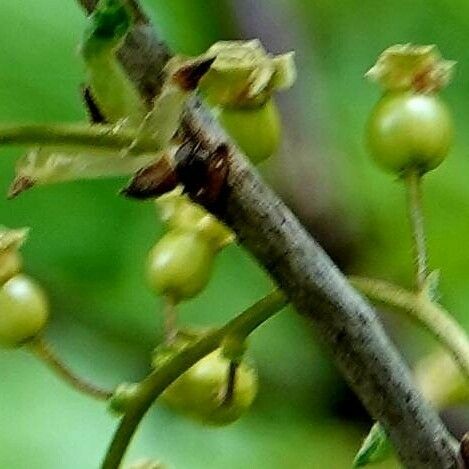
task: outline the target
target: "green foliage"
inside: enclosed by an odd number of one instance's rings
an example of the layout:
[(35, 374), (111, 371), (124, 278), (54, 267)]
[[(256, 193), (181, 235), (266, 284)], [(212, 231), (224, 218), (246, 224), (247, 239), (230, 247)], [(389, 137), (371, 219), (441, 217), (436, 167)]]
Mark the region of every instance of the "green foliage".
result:
[(87, 56), (96, 53), (96, 48), (102, 47), (105, 48), (114, 48), (119, 45), (131, 27), (132, 22), (131, 13), (125, 6), (125, 2), (118, 0), (99, 0), (96, 8), (90, 17), (90, 21), (84, 37), (83, 53)]
[(80, 50), (86, 65), (87, 77), (86, 85), (90, 87), (92, 96), (105, 118), (112, 122), (116, 122), (122, 119), (127, 121), (127, 125), (139, 126), (145, 115), (145, 107), (135, 87), (122, 68), (115, 55), (118, 48), (122, 43), (132, 24), (131, 12), (126, 8), (125, 3), (120, 0), (100, 0), (96, 9), (89, 18), (88, 26), (84, 35)]
[(363, 467), (375, 463), (381, 462), (389, 457), (392, 449), (390, 442), (383, 428), (379, 423), (375, 423), (368, 434), (354, 460), (353, 465), (354, 468)]

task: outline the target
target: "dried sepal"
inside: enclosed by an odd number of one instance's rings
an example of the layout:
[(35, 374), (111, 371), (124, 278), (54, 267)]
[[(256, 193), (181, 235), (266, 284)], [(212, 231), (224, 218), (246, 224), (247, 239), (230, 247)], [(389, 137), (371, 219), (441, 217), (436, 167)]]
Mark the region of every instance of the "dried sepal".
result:
[(426, 93), (436, 92), (448, 85), (453, 75), (454, 69), (456, 62), (443, 59), (438, 49), (435, 45), (429, 45), (397, 44), (386, 49), (379, 57), (377, 62), (365, 75), (366, 78), (378, 83), (386, 90), (412, 90), (417, 92)]
[(200, 87), (211, 103), (224, 107), (252, 107), (261, 105), (267, 101), (275, 91), (290, 88), (296, 80), (296, 70), (293, 52), (277, 56), (273, 56), (266, 51), (258, 39), (249, 41), (221, 41), (216, 43), (209, 48), (204, 56), (215, 57), (214, 61), (206, 75), (201, 80)]
[(158, 154), (147, 154), (136, 156), (126, 154), (125, 148), (122, 153), (106, 154), (98, 152), (94, 153), (66, 152), (56, 151), (44, 148), (35, 148), (30, 151), (18, 161), (16, 169), (16, 176), (9, 190), (9, 197), (14, 197), (34, 186), (58, 183), (75, 180), (103, 178), (130, 175), (157, 159)]
[(22, 267), (22, 259), (19, 250), (27, 238), (29, 232), (29, 228), (14, 229), (10, 229), (0, 226), (0, 285), (2, 285), (11, 278), (20, 272)]
[(217, 250), (229, 245), (235, 241), (235, 235), (229, 228), (208, 212), (201, 206), (193, 202), (184, 192), (182, 186), (177, 186), (179, 187), (155, 200), (162, 220), (172, 229), (179, 229), (199, 232), (210, 241)]
[(4, 252), (8, 250), (18, 250), (23, 245), (27, 238), (29, 233), (29, 228), (11, 229), (5, 228), (7, 227), (0, 226), (0, 253)]
[(205, 57), (201, 57), (193, 59), (183, 59), (180, 57), (175, 57), (169, 61), (165, 69), (166, 78), (159, 94), (154, 100), (151, 111), (146, 116), (138, 129), (138, 135), (137, 139), (151, 136), (156, 142), (159, 147), (164, 148), (168, 146), (171, 140), (175, 135), (180, 126), (185, 105), (187, 100), (196, 89), (201, 78), (206, 74), (213, 62), (215, 58)]
[(174, 157), (180, 147), (177, 145), (170, 145), (164, 151), (160, 152), (157, 160), (135, 172), (129, 183), (120, 193), (126, 196), (135, 199), (143, 200), (158, 197), (171, 191), (177, 187), (179, 183), (179, 178), (175, 168)]

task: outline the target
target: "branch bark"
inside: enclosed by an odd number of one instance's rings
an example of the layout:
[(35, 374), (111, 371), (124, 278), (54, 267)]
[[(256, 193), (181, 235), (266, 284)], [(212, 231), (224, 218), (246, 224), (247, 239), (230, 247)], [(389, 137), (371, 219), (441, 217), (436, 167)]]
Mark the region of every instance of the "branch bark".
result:
[[(183, 181), (193, 198), (213, 212), (236, 232), (242, 245), (250, 251), (278, 283), (300, 313), (312, 323), (327, 345), (338, 367), (373, 417), (381, 422), (388, 433), (404, 465), (409, 468), (444, 469), (461, 467), (456, 450), (452, 447), (452, 439), (435, 412), (423, 399), (413, 384), (409, 370), (386, 335), (373, 309), (351, 286), (323, 250), (307, 233), (288, 208), (265, 184), (239, 151), (229, 140), (206, 110), (194, 99), (189, 103), (183, 125), (188, 142), (178, 156), (178, 168)], [(167, 47), (158, 40), (147, 22), (139, 22), (122, 49), (120, 57), (124, 66), (149, 100), (157, 88), (162, 66), (169, 55)], [(200, 192), (212, 170), (214, 158), (220, 162), (220, 153), (224, 153), (228, 176), (222, 191), (214, 197), (200, 197)], [(89, 9), (92, 2), (80, 0)]]

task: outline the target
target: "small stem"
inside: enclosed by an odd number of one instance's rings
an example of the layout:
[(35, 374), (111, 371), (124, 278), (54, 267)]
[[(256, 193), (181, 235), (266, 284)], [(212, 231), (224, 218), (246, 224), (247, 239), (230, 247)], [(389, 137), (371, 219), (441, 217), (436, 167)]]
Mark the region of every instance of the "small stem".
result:
[(447, 349), (453, 357), (464, 376), (469, 380), (469, 338), (466, 332), (443, 307), (433, 302), (423, 295), (409, 291), (384, 281), (365, 278), (353, 277), (349, 279), (352, 285), (370, 299), (403, 310), (413, 319), (417, 321), (427, 329), (439, 343)]
[(206, 335), (193, 344), (184, 349), (141, 382), (136, 399), (131, 403), (120, 424), (109, 447), (101, 469), (118, 469), (121, 462), (133, 436), (140, 422), (152, 404), (167, 387), (183, 373), (205, 356), (219, 347), (225, 337), (229, 334), (234, 334), (242, 336), (247, 336), (263, 323), (286, 306), (287, 300), (285, 296), (280, 290), (276, 290), (252, 306), (222, 327)]
[(407, 195), (408, 213), (412, 232), (414, 256), (416, 285), (417, 288), (420, 292), (424, 287), (427, 276), (427, 253), (422, 205), (422, 190), (421, 186), (422, 178), (420, 173), (416, 171), (409, 171), (404, 177), (407, 190)]
[(0, 125), (0, 145), (31, 145), (55, 147), (72, 147), (76, 149), (86, 149), (120, 151), (126, 148), (130, 148), (129, 154), (155, 153), (162, 150), (153, 139), (140, 137), (135, 130), (123, 129), (117, 126), (101, 124), (90, 125), (78, 123), (80, 124), (42, 124), (20, 125)]
[(238, 362), (231, 361), (228, 368), (227, 379), (226, 387), (223, 394), (222, 399), (221, 405), (226, 406), (230, 405), (233, 399), (236, 382), (237, 372), (239, 366)]
[(100, 388), (89, 382), (84, 380), (76, 375), (57, 355), (50, 345), (46, 341), (43, 337), (38, 337), (29, 344), (29, 348), (32, 353), (45, 364), (59, 377), (76, 390), (87, 395), (99, 400), (105, 401), (112, 397), (113, 392)]
[(176, 302), (171, 296), (166, 296), (164, 302), (165, 300), (164, 311), (164, 324), (165, 340), (167, 344), (171, 344), (177, 336), (178, 329), (177, 324), (177, 313)]

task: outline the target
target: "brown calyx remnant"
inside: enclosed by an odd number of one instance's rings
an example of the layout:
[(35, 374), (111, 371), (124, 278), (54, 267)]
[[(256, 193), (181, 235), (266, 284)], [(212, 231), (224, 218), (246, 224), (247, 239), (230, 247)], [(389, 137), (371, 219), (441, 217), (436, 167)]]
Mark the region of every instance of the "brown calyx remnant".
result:
[(12, 199), (16, 197), (25, 191), (33, 187), (37, 183), (32, 179), (25, 176), (20, 176), (15, 178), (10, 187), (7, 194), (7, 198)]
[(174, 189), (178, 186), (179, 182), (174, 166), (168, 157), (163, 157), (156, 162), (138, 171), (131, 180), (127, 187), (120, 192), (127, 197), (142, 200), (158, 197)]
[(209, 70), (216, 58), (217, 57), (209, 57), (207, 58), (196, 59), (193, 61), (189, 61), (179, 68), (176, 71), (171, 77), (172, 81), (185, 91), (192, 91), (196, 89), (200, 81)]
[(229, 168), (229, 150), (227, 145), (223, 144), (216, 146), (214, 150), (209, 150), (208, 144), (205, 149), (203, 143), (199, 141), (195, 143), (191, 138), (181, 144), (173, 157), (166, 155), (155, 163), (140, 170), (132, 179), (130, 183), (121, 193), (125, 196), (139, 200), (158, 197), (174, 189), (181, 183), (194, 201), (208, 208), (214, 209), (220, 205), (224, 199), (224, 194)]

